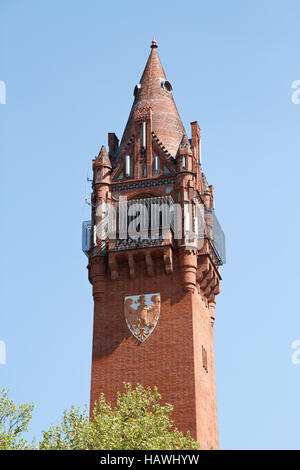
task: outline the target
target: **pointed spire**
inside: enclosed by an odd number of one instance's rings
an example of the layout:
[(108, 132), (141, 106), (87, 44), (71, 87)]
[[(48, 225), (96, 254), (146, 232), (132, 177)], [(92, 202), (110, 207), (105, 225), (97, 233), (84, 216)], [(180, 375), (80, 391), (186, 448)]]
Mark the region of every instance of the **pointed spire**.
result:
[(152, 130), (156, 135), (171, 155), (175, 157), (180, 143), (185, 131), (174, 101), (172, 93), (172, 86), (168, 81), (159, 57), (157, 50), (157, 42), (154, 38), (151, 44), (151, 51), (139, 84), (135, 89), (135, 98), (121, 142), (118, 154), (119, 157), (125, 152), (125, 148), (129, 140), (134, 133), (135, 124), (134, 121), (134, 111), (140, 107), (150, 107), (152, 111)]
[(98, 159), (99, 159), (101, 164), (107, 166), (111, 167), (111, 163), (108, 154), (104, 145), (103, 144), (100, 150), (98, 155)]

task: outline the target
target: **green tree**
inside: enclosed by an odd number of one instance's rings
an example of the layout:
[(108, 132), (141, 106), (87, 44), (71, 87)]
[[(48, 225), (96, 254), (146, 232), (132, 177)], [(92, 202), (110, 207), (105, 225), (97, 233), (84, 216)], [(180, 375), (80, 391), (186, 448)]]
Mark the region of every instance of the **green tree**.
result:
[(8, 397), (8, 391), (3, 389), (4, 390), (0, 390), (0, 450), (21, 450), (28, 449), (29, 445), (22, 438), (22, 433), (28, 429), (28, 424), (32, 416), (31, 413), (34, 407), (33, 403), (28, 403), (20, 404), (18, 408)]
[(95, 404), (93, 418), (89, 420), (86, 408), (83, 412), (78, 408), (72, 407), (70, 411), (64, 412), (61, 426), (51, 426), (49, 430), (43, 432), (43, 440), (39, 443), (39, 448), (45, 450), (49, 449), (64, 450), (92, 449), (113, 450), (170, 450), (177, 449), (182, 450), (199, 449), (199, 444), (191, 438), (189, 432), (185, 435), (173, 427), (173, 422), (170, 417), (173, 407), (169, 404), (161, 404), (161, 396), (158, 392), (156, 386), (152, 389), (137, 385), (135, 389), (128, 383), (124, 383), (124, 392), (118, 393), (116, 406), (112, 407), (111, 403), (106, 401), (103, 393)]

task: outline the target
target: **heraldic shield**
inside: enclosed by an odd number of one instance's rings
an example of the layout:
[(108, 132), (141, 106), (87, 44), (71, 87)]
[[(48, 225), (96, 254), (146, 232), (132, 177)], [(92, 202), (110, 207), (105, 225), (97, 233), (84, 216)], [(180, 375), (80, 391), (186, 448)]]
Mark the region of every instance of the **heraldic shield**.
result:
[(124, 297), (124, 310), (126, 322), (129, 329), (135, 338), (136, 338), (141, 342), (145, 341), (153, 331), (158, 321), (160, 313), (160, 306), (161, 302), (159, 293), (152, 294), (148, 294)]

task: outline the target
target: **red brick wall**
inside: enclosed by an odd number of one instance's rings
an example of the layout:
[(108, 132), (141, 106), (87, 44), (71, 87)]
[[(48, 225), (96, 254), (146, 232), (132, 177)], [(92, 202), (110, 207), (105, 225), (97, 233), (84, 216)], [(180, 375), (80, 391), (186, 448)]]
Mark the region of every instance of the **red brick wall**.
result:
[[(177, 427), (183, 431), (190, 430), (194, 438), (198, 439), (202, 448), (217, 448), (217, 428), (212, 328), (210, 322), (210, 313), (196, 290), (194, 294), (184, 291), (176, 253), (174, 255), (174, 272), (170, 276), (165, 273), (163, 259), (155, 259), (153, 263), (154, 269), (154, 277), (147, 277), (144, 260), (136, 261), (136, 278), (129, 280), (128, 264), (119, 264), (119, 280), (112, 281), (108, 270), (102, 279), (98, 278), (93, 292), (101, 291), (102, 295), (96, 295), (94, 317), (91, 400), (91, 406), (102, 391), (108, 400), (113, 400), (121, 389), (123, 382), (140, 383), (145, 386), (157, 386), (165, 401), (174, 404), (173, 418)], [(124, 310), (124, 296), (146, 294), (161, 293), (161, 311), (157, 326), (147, 340), (141, 344), (131, 333), (125, 321)], [(202, 368), (202, 344), (208, 353), (208, 373)]]
[[(215, 373), (214, 358), (213, 331), (210, 316), (210, 312), (200, 294), (196, 292), (193, 295), (193, 332), (194, 354), (195, 373), (196, 407), (197, 439), (201, 443), (201, 447), (207, 449), (218, 449), (218, 433), (217, 418), (216, 395)], [(207, 372), (203, 366), (203, 361), (202, 350), (203, 346), (207, 354)]]

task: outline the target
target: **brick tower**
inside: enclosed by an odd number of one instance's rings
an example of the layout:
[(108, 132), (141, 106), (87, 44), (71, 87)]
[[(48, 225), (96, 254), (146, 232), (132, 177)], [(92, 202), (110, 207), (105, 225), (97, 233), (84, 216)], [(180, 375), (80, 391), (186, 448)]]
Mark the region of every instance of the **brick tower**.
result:
[(93, 287), (94, 319), (91, 388), (91, 407), (101, 392), (112, 402), (123, 382), (140, 383), (146, 386), (157, 386), (164, 399), (174, 405), (173, 418), (177, 427), (183, 431), (190, 430), (203, 449), (218, 448), (215, 372), (214, 363), (213, 328), (215, 317), (215, 299), (220, 289), (220, 266), (225, 260), (224, 236), (215, 216), (213, 206), (213, 187), (208, 185), (201, 168), (200, 129), (197, 122), (191, 122), (191, 139), (188, 138), (174, 102), (171, 84), (167, 79), (157, 52), (157, 42), (152, 40), (150, 55), (140, 81), (134, 90), (134, 101), (120, 145), (115, 133), (108, 133), (108, 152), (103, 145), (98, 155), (93, 161), (93, 173), (91, 203), (91, 222), (83, 222), (83, 249), (88, 257), (89, 280)]

